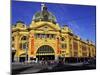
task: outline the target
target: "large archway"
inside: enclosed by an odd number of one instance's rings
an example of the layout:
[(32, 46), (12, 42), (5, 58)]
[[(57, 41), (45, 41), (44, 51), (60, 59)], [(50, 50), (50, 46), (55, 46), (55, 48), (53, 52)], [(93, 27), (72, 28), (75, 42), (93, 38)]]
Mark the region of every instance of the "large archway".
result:
[(55, 54), (54, 50), (51, 46), (47, 45), (42, 45), (44, 46), (39, 47), (36, 53), (36, 58), (38, 58), (38, 60), (43, 60), (41, 59), (48, 60), (54, 60), (55, 58)]

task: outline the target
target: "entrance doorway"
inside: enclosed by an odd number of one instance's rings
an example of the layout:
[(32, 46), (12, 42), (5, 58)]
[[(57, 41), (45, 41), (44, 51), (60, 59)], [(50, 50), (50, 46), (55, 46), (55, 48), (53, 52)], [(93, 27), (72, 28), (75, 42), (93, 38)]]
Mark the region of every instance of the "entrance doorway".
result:
[(48, 60), (54, 60), (55, 59), (54, 55), (37, 55), (36, 58), (37, 56), (38, 60), (43, 60), (41, 59)]
[(38, 49), (36, 54), (36, 58), (38, 58), (38, 60), (43, 60), (41, 59), (48, 60), (54, 60), (55, 58), (54, 51), (52, 47), (48, 45), (44, 45), (39, 48)]
[(14, 50), (12, 53), (12, 62), (14, 62), (14, 57), (16, 52)]
[(21, 54), (19, 58), (19, 61), (22, 62), (28, 61), (28, 55), (24, 54)]
[(20, 61), (19, 59), (20, 62), (25, 62), (25, 57), (20, 57)]

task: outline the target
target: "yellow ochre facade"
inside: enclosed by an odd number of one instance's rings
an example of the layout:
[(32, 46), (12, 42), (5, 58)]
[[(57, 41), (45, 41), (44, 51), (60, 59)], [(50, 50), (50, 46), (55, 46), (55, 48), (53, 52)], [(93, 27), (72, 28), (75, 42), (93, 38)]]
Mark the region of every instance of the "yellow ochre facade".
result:
[[(36, 13), (33, 17), (31, 24), (29, 26), (25, 25), (25, 23), (21, 21), (17, 21), (15, 25), (12, 25), (12, 57), (13, 61), (22, 62), (23, 60), (23, 62), (27, 60), (28, 61), (30, 61), (34, 59), (41, 60), (43, 58), (47, 60), (57, 60), (60, 58), (58, 57), (65, 58), (66, 58), (66, 61), (71, 59), (76, 60), (76, 59), (80, 60), (84, 59), (95, 58), (96, 56), (96, 48), (94, 44), (90, 41), (89, 40), (85, 41), (80, 38), (79, 36), (75, 35), (71, 29), (66, 25), (65, 25), (62, 27), (58, 24), (55, 17), (52, 13), (48, 11), (46, 5), (42, 4), (41, 7), (41, 11)], [(84, 32), (83, 34), (85, 34)]]

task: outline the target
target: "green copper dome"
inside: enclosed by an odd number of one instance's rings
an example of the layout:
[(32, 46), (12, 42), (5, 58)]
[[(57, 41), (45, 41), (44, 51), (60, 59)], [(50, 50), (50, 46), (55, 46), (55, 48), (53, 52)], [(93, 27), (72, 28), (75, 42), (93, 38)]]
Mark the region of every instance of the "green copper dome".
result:
[(39, 20), (44, 21), (49, 21), (56, 22), (56, 18), (52, 13), (48, 11), (46, 6), (44, 5), (42, 5), (41, 11), (35, 13), (34, 17), (33, 15), (33, 20), (36, 21), (41, 21)]

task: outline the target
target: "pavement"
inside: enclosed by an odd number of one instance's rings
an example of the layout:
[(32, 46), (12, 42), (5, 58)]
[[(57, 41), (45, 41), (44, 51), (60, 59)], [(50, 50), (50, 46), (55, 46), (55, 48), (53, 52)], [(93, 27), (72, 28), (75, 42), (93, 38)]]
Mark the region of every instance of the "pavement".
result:
[(37, 63), (30, 63), (32, 64), (26, 63), (27, 64), (23, 63), (13, 63), (12, 66), (12, 74), (15, 74), (13, 75), (18, 74), (23, 74), (34, 73), (38, 73), (51, 72), (65, 71), (69, 71), (78, 70), (85, 70), (96, 69), (96, 65), (92, 64), (93, 65), (84, 65), (81, 63), (73, 63), (67, 64), (69, 63), (65, 64), (60, 63), (53, 65), (48, 65)]
[[(18, 74), (23, 74), (32, 73), (36, 73), (43, 69), (45, 69), (49, 67), (48, 65), (37, 63), (30, 63), (32, 64), (26, 63), (13, 63), (12, 66), (12, 74), (15, 74), (13, 75)], [(53, 66), (53, 65), (52, 64), (52, 66)]]
[(76, 65), (72, 66), (74, 65), (63, 64), (59, 64), (55, 66), (51, 69), (43, 69), (38, 72), (38, 73), (51, 72), (55, 72), (66, 71), (70, 71), (83, 70), (87, 70), (96, 69), (96, 66), (94, 65), (80, 65), (79, 67), (78, 63), (76, 67)]

